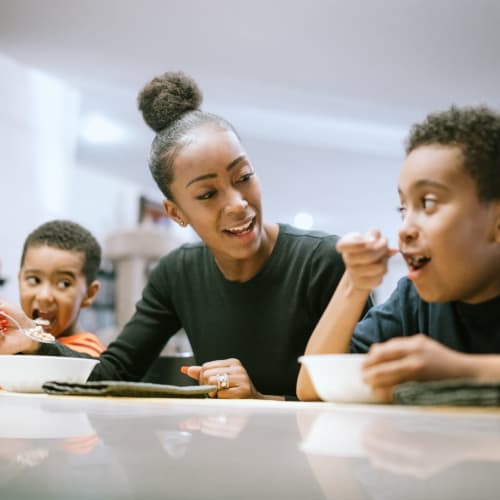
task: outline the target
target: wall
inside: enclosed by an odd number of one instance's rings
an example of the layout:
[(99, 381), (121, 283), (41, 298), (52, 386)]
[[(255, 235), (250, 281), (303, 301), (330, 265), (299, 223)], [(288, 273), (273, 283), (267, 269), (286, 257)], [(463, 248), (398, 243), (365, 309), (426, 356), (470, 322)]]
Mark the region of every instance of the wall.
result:
[(18, 303), (17, 275), (23, 242), (29, 232), (41, 223), (54, 218), (67, 218), (77, 221), (90, 229), (101, 242), (107, 233), (116, 229), (130, 227), (136, 224), (139, 204), (140, 188), (130, 182), (119, 179), (75, 163), (75, 146), (79, 108), (79, 97), (76, 91), (59, 80), (17, 63), (0, 55), (0, 150), (2, 154), (1, 164), (0, 197), (1, 228), (0, 247), (1, 274), (9, 280), (0, 290), (0, 297)]

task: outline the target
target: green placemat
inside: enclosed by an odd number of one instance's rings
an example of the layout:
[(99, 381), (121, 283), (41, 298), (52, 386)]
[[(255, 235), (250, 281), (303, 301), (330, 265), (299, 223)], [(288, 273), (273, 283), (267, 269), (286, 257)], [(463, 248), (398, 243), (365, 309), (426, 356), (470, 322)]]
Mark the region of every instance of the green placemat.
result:
[(141, 397), (176, 397), (195, 398), (206, 397), (209, 392), (216, 391), (218, 387), (210, 385), (177, 386), (138, 382), (104, 381), (80, 383), (70, 383), (51, 381), (45, 383), (42, 387), (45, 392), (49, 394), (65, 395), (98, 396)]
[(393, 393), (393, 401), (398, 404), (417, 405), (438, 405), (461, 406), (500, 406), (500, 382), (492, 383), (481, 383), (468, 379), (447, 379), (449, 380), (424, 382), (409, 382), (396, 386)]

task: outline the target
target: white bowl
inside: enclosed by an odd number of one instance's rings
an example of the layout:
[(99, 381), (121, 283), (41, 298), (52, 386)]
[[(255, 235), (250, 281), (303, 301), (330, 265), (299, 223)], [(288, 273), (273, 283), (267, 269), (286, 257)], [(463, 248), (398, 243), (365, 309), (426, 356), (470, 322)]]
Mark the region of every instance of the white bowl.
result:
[(82, 383), (86, 381), (93, 368), (98, 362), (98, 360), (86, 358), (78, 358), (51, 356), (23, 355), (0, 355), (0, 387), (8, 391), (19, 392), (42, 392), (42, 385), (48, 381), (53, 381), (73, 383)]
[(372, 394), (370, 387), (363, 382), (361, 374), (361, 366), (366, 357), (366, 354), (326, 354), (322, 355), (305, 355), (300, 357), (299, 361), (305, 365), (318, 396), (324, 401), (348, 403), (368, 403), (377, 402), (377, 400)]

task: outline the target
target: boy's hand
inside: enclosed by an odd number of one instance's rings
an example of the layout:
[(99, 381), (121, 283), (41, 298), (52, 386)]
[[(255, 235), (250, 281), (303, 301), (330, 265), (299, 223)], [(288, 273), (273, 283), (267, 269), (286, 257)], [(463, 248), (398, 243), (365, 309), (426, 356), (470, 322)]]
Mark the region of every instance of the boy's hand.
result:
[(26, 316), (22, 310), (0, 299), (0, 354), (16, 354), (21, 353), (28, 354), (32, 354), (38, 351), (40, 344), (27, 337), (18, 327), (1, 314), (3, 310), (10, 316), (14, 318), (22, 327), (27, 329), (32, 328), (37, 325), (31, 319)]
[(363, 367), (363, 378), (365, 382), (371, 385), (376, 394), (386, 399), (390, 398), (393, 386), (408, 381), (415, 381), (436, 380), (463, 376), (467, 376), (461, 369), (464, 355), (456, 351), (452, 350), (423, 334), (418, 334), (410, 337), (397, 337), (386, 342), (372, 345)]
[(341, 238), (337, 243), (336, 247), (338, 252), (341, 253), (353, 288), (360, 290), (371, 290), (380, 284), (387, 270), (387, 263), (389, 258), (398, 251), (389, 247), (388, 241), (377, 229), (363, 235), (359, 233), (349, 233)]

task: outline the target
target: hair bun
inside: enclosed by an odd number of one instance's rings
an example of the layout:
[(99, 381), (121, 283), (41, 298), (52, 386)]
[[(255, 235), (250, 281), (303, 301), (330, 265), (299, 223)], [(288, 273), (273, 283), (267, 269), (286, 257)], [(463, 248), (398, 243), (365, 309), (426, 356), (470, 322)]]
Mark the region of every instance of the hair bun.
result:
[(193, 79), (181, 72), (167, 72), (154, 78), (147, 84), (144, 87), (138, 96), (138, 107), (142, 114), (145, 121), (154, 131), (158, 132), (165, 128), (182, 116), (186, 112), (199, 109), (202, 101), (202, 94), (197, 84)]

